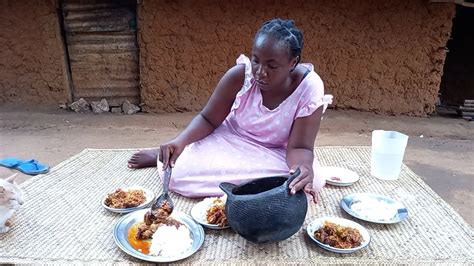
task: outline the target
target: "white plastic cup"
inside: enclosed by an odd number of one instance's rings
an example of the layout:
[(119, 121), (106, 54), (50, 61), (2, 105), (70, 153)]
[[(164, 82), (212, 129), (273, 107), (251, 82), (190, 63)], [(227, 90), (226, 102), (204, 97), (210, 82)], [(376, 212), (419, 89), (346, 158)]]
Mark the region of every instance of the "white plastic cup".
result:
[(408, 136), (404, 134), (395, 131), (375, 130), (372, 133), (371, 165), (371, 174), (379, 179), (388, 180), (396, 180), (399, 176), (406, 146), (408, 141)]

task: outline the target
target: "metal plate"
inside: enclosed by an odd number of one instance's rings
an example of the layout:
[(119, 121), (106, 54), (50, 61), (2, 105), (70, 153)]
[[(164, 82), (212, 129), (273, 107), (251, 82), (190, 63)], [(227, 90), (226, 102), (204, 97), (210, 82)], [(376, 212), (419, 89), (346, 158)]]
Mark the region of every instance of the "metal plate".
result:
[[(367, 229), (361, 225), (357, 223), (347, 219), (336, 217), (323, 217), (315, 220), (309, 223), (307, 227), (307, 233), (312, 240), (316, 242), (317, 245), (329, 251), (333, 252), (346, 254), (355, 252), (369, 245), (371, 238), (369, 233)], [(322, 227), (325, 221), (328, 221), (340, 225), (357, 229), (360, 233), (364, 241), (361, 244), (361, 245), (355, 248), (344, 249), (332, 247), (329, 245), (323, 243), (316, 239), (314, 235), (315, 231)]]
[(229, 225), (222, 227), (218, 225), (209, 223), (202, 217), (204, 217), (207, 210), (208, 206), (206, 206), (205, 202), (201, 201), (193, 206), (191, 213), (192, 218), (198, 223), (207, 228), (218, 230), (226, 229), (230, 227)]
[[(408, 217), (408, 211), (405, 206), (401, 203), (389, 197), (383, 195), (368, 193), (356, 193), (345, 196), (341, 201), (340, 204), (343, 209), (350, 215), (358, 219), (374, 223), (385, 224), (391, 224), (400, 222), (404, 220)], [(389, 219), (382, 220), (369, 217), (355, 211), (351, 208), (353, 203), (359, 202), (363, 202), (364, 199), (372, 199), (382, 201), (389, 204), (393, 206), (396, 210), (393, 217)]]
[(148, 207), (151, 203), (154, 200), (155, 196), (154, 192), (148, 189), (144, 188), (140, 186), (133, 186), (122, 189), (122, 190), (126, 191), (130, 190), (137, 189), (143, 190), (146, 198), (145, 202), (136, 207), (130, 208), (118, 209), (120, 208), (112, 208), (106, 205), (105, 203), (106, 197), (107, 199), (108, 194), (103, 198), (102, 202), (102, 206), (106, 209), (112, 212), (119, 213), (128, 213), (142, 209)]
[(143, 209), (125, 215), (118, 220), (114, 226), (113, 233), (115, 242), (120, 249), (131, 256), (143, 260), (151, 262), (171, 262), (184, 259), (192, 255), (199, 250), (204, 241), (205, 236), (202, 226), (194, 222), (190, 216), (180, 211), (173, 211), (171, 217), (172, 217), (186, 226), (190, 231), (193, 242), (191, 248), (176, 256), (171, 257), (153, 256), (142, 253), (134, 249), (128, 241), (128, 232), (132, 225), (143, 221), (144, 216), (148, 209)]

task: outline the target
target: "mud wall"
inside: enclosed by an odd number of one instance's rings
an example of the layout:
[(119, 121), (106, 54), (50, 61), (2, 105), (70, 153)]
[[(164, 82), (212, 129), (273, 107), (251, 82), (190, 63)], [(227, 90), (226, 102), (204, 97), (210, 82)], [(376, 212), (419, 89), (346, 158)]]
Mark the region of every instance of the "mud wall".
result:
[(445, 46), (450, 34), (455, 8), (453, 4), (429, 4), (426, 0), (360, 1), (345, 1), (341, 0), (309, 1), (296, 0), (278, 1), (163, 0), (159, 1), (142, 0), (139, 6), (139, 32), (141, 84), (141, 96), (148, 109), (154, 111), (177, 111), (198, 110), (204, 105), (219, 79), (228, 68), (235, 64), (235, 60), (240, 53), (250, 54), (254, 34), (261, 24), (272, 17), (293, 18), (305, 34), (305, 47), (303, 53), (303, 61), (312, 62), (325, 83), (326, 92), (335, 95), (334, 107), (374, 111), (384, 113), (422, 115), (433, 111), (439, 89), (445, 56)]
[(55, 0), (32, 1), (28, 0), (1, 0), (0, 6), (0, 103), (19, 103), (24, 105), (41, 104), (57, 104), (67, 101), (67, 76), (65, 71), (64, 50), (62, 46)]

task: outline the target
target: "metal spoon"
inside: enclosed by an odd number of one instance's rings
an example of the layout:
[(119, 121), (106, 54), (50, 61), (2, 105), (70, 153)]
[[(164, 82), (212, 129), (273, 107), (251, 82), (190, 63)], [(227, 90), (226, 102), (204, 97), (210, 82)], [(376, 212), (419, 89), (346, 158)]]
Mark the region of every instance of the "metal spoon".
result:
[(171, 212), (174, 208), (174, 204), (171, 198), (168, 193), (169, 189), (169, 185), (171, 177), (172, 172), (172, 168), (169, 166), (164, 170), (163, 187), (163, 191), (161, 195), (157, 198), (153, 204), (151, 209), (154, 210), (159, 208), (163, 206), (163, 205), (166, 201), (170, 204)]

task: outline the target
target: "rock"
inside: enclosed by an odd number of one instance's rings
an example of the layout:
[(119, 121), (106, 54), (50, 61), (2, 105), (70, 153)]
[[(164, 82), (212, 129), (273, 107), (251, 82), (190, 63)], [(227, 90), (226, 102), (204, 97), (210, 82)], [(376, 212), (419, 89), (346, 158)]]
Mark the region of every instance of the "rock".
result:
[(69, 105), (70, 110), (71, 109), (77, 113), (86, 113), (90, 112), (90, 106), (87, 102), (87, 101), (82, 98), (78, 99), (80, 100), (74, 102)]
[(124, 113), (128, 115), (131, 115), (136, 113), (141, 110), (140, 109), (139, 107), (131, 103), (127, 100), (123, 103), (122, 108)]
[(111, 110), (112, 113), (122, 113), (122, 107), (112, 107)]
[(65, 103), (60, 103), (59, 106), (59, 108), (63, 109), (67, 109), (67, 104)]
[(107, 99), (101, 99), (101, 101), (100, 102), (94, 101), (96, 102), (91, 102), (91, 106), (93, 113), (98, 114), (105, 112), (108, 112), (110, 109), (108, 104), (106, 100)]

